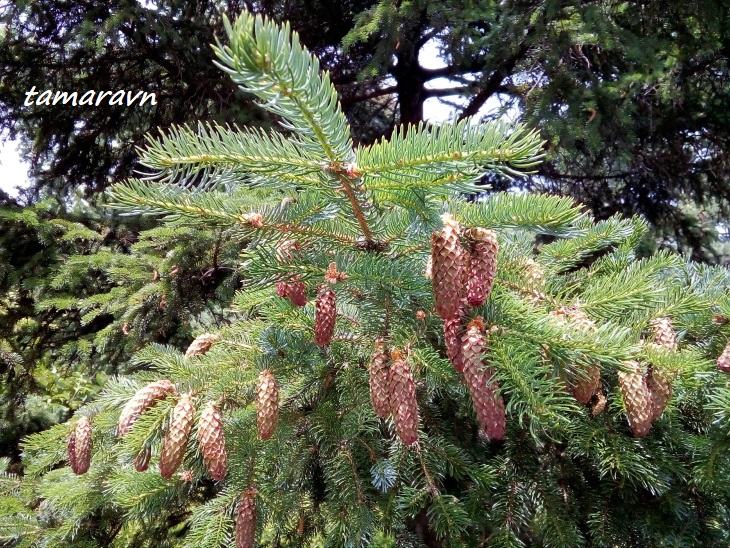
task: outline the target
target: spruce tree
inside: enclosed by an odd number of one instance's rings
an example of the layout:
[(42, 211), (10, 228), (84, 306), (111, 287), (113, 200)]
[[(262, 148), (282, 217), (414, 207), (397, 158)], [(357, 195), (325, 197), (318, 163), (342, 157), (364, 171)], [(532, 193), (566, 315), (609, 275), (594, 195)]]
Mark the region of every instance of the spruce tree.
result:
[(570, 199), (519, 193), (497, 193), (471, 200), (475, 182), (487, 171), (517, 176), (539, 163), (542, 143), (535, 132), (498, 123), (410, 127), (370, 146), (354, 148), (332, 84), (289, 27), (244, 13), (232, 24), (225, 20), (229, 44), (215, 47), (220, 67), (281, 120), (282, 134), (212, 124), (178, 128), (149, 143), (142, 157), (148, 176), (112, 187), (110, 203), (128, 213), (160, 214), (171, 226), (208, 233), (226, 228), (238, 240), (240, 255), (234, 264), (244, 281), (229, 305), (227, 324), (203, 326), (187, 351), (170, 345), (148, 344), (131, 359), (146, 370), (110, 381), (102, 394), (68, 421), (26, 440), (23, 477), (7, 475), (0, 480), (0, 540), (23, 546), (448, 546), (709, 545), (728, 541), (730, 510), (727, 487), (730, 392), (724, 373), (730, 329), (729, 270), (703, 266), (664, 251), (640, 260), (636, 255), (647, 225), (638, 218), (595, 221)]

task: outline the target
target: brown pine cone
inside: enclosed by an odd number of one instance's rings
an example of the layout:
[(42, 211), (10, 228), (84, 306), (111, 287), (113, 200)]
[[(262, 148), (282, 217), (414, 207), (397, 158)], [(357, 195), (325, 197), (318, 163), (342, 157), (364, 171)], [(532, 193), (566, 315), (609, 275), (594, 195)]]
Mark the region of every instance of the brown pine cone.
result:
[(730, 372), (730, 340), (725, 347), (721, 355), (717, 359), (717, 366), (720, 371), (726, 372)]
[(444, 223), (442, 230), (433, 234), (431, 238), (431, 245), (433, 261), (432, 272), (432, 283), (435, 305), (438, 315), (445, 319), (452, 318), (458, 316), (461, 297), (464, 290), (463, 284), (464, 280), (463, 269), (463, 251), (460, 244), (459, 237), (460, 231), (458, 223), (451, 214), (445, 214), (441, 216)]
[(381, 338), (375, 341), (375, 350), (369, 366), (369, 384), (371, 401), (377, 416), (384, 419), (387, 418), (391, 411), (391, 407), (389, 397), (389, 367), (387, 350), (385, 349), (384, 340)]
[(75, 431), (75, 450), (76, 468), (75, 473), (79, 474), (83, 474), (87, 472), (90, 466), (92, 443), (92, 429), (90, 421), (87, 417), (82, 416), (77, 423)]
[(162, 380), (151, 383), (137, 391), (137, 392), (124, 407), (120, 415), (118, 426), (118, 431), (120, 436), (126, 435), (140, 415), (155, 404), (157, 400), (164, 399), (167, 395), (175, 392), (175, 386), (168, 380)]
[(581, 404), (585, 404), (589, 403), (593, 396), (599, 389), (601, 385), (600, 369), (596, 366), (590, 366), (585, 369), (584, 376), (576, 376), (574, 379), (571, 391), (576, 400)]
[(483, 368), (483, 358), (486, 341), (483, 333), (484, 325), (482, 318), (477, 317), (468, 324), (466, 333), (463, 338), (464, 378), (470, 394), (478, 421), (488, 438), (499, 440), (503, 439), (506, 431), (506, 416), (503, 398), (495, 392), (499, 385), (493, 379), (494, 373), (493, 368)]
[(406, 360), (398, 350), (394, 349), (391, 354), (393, 362), (390, 368), (389, 397), (392, 407), (393, 418), (398, 436), (405, 445), (411, 445), (418, 440), (418, 430), (419, 416), (415, 383), (409, 366)]
[(136, 456), (133, 461), (133, 465), (138, 472), (143, 472), (148, 469), (151, 456), (151, 445), (146, 445)]
[(185, 452), (189, 436), (192, 429), (194, 418), (194, 413), (193, 400), (191, 394), (182, 394), (173, 410), (169, 429), (163, 441), (160, 455), (159, 466), (160, 472), (163, 477), (168, 479), (172, 477), (182, 462)]
[(243, 493), (237, 508), (237, 515), (235, 525), (236, 548), (253, 548), (255, 539), (256, 525), (256, 511), (255, 498), (257, 494), (257, 490), (252, 488)]
[(623, 362), (629, 371), (617, 370), (618, 378), (620, 390), (622, 394), (627, 414), (628, 421), (633, 433), (637, 437), (643, 437), (650, 431), (652, 422), (652, 402), (642, 369), (639, 363), (632, 361)]
[(646, 380), (647, 388), (651, 398), (652, 414), (651, 420), (654, 421), (662, 415), (672, 395), (672, 383), (674, 375), (664, 369), (660, 369), (652, 365), (647, 373)]
[(462, 315), (444, 320), (444, 339), (448, 357), (457, 372), (461, 373), (464, 369), (464, 362), (462, 341), (465, 331), (464, 319)]
[(315, 326), (314, 328), (316, 344), (321, 347), (328, 345), (333, 337), (336, 319), (336, 298), (335, 294), (330, 288), (326, 288), (320, 295), (316, 301), (315, 318)]
[(664, 317), (662, 318), (657, 318), (651, 322), (652, 333), (655, 344), (656, 344), (668, 350), (672, 350), (673, 351), (678, 349), (677, 336), (675, 331), (669, 318)]
[(261, 373), (259, 381), (257, 408), (257, 424), (259, 435), (262, 440), (267, 440), (272, 436), (276, 429), (279, 411), (279, 392), (277, 383), (275, 377), (268, 369)]
[(225, 477), (227, 469), (227, 454), (224, 439), (222, 417), (215, 403), (211, 401), (201, 414), (198, 429), (198, 437), (200, 449), (207, 469), (214, 480), (221, 480)]
[(471, 228), (468, 235), (474, 240), (472, 247), (468, 269), (467, 292), (467, 302), (473, 307), (481, 306), (485, 303), (491, 292), (497, 268), (497, 261), (498, 245), (495, 232), (484, 228)]
[(75, 474), (79, 474), (76, 458), (76, 445), (75, 441), (76, 441), (75, 427), (69, 438), (67, 445), (67, 459), (72, 470)]
[(198, 336), (194, 340), (189, 346), (184, 356), (188, 358), (204, 354), (211, 348), (214, 343), (220, 340), (220, 335), (206, 333)]

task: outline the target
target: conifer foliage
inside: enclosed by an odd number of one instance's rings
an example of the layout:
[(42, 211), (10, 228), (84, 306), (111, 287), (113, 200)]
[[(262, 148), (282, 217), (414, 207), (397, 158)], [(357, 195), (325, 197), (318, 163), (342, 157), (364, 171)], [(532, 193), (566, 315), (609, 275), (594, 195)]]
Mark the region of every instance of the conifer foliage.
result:
[[(216, 46), (220, 67), (280, 120), (288, 135), (214, 125), (178, 128), (149, 144), (142, 158), (151, 175), (112, 188), (110, 203), (128, 212), (160, 214), (169, 222), (209, 231), (235, 227), (241, 252), (236, 263), (244, 283), (230, 304), (227, 324), (208, 325), (189, 351), (151, 343), (132, 358), (146, 370), (110, 382), (100, 397), (77, 413), (91, 420), (90, 466), (84, 475), (73, 474), (88, 461), (82, 417), (30, 437), (25, 444), (25, 477), (4, 477), (0, 538), (23, 545), (324, 546), (706, 545), (728, 541), (730, 506), (725, 480), (730, 469), (730, 390), (719, 357), (730, 340), (730, 272), (698, 265), (666, 252), (641, 260), (635, 253), (647, 226), (636, 218), (596, 222), (567, 198), (501, 192), (475, 201), (463, 197), (486, 170), (517, 176), (540, 162), (541, 141), (535, 132), (498, 123), (410, 127), (368, 147), (354, 148), (332, 84), (288, 27), (246, 13), (227, 25), (228, 45)], [(430, 258), (432, 279), (423, 276)]]

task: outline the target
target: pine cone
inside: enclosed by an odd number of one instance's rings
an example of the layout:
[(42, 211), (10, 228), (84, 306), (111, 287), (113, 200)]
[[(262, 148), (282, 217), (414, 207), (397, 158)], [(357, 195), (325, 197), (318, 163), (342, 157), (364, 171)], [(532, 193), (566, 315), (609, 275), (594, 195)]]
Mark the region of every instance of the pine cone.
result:
[(214, 343), (220, 340), (220, 335), (206, 333), (198, 336), (194, 340), (190, 345), (185, 353), (185, 357), (188, 358), (204, 354), (209, 350)]
[(83, 474), (87, 472), (90, 466), (92, 443), (92, 429), (90, 421), (87, 417), (82, 416), (77, 423), (75, 431), (75, 454), (76, 466), (75, 473), (79, 474)]
[(725, 347), (721, 355), (717, 359), (717, 366), (720, 371), (726, 372), (730, 372), (730, 340)]
[(291, 285), (287, 282), (277, 282), (275, 285), (277, 296), (282, 297), (288, 297), (289, 291), (289, 285)]
[(316, 344), (321, 347), (329, 344), (333, 336), (334, 332), (336, 317), (336, 298), (335, 294), (330, 288), (326, 288), (320, 295), (316, 301), (315, 320), (315, 328), (314, 326)]
[(118, 431), (120, 436), (126, 435), (140, 415), (155, 404), (157, 399), (164, 399), (167, 395), (175, 392), (175, 386), (168, 380), (162, 380), (151, 383), (137, 391), (131, 400), (126, 404), (121, 413), (118, 425)]
[(221, 480), (226, 476), (227, 456), (223, 431), (222, 417), (215, 403), (211, 402), (201, 413), (198, 429), (198, 436), (200, 449), (207, 469), (214, 480)]
[(236, 548), (253, 548), (255, 539), (256, 525), (256, 511), (255, 498), (257, 494), (256, 489), (250, 489), (243, 493), (238, 505), (235, 529), (236, 541)]
[(633, 433), (637, 437), (642, 437), (646, 435), (651, 428), (652, 416), (652, 401), (640, 364), (634, 361), (623, 362), (629, 371), (618, 370), (618, 379), (626, 410), (629, 423)]
[(418, 429), (419, 417), (415, 383), (409, 366), (406, 360), (399, 351), (394, 349), (391, 354), (393, 362), (390, 368), (389, 383), (389, 399), (392, 405), (393, 418), (398, 436), (405, 445), (411, 445), (418, 440)]
[(452, 318), (458, 316), (460, 301), (463, 291), (463, 266), (462, 250), (459, 240), (459, 224), (450, 214), (444, 214), (442, 218), (444, 225), (441, 231), (433, 234), (431, 238), (431, 244), (433, 261), (432, 274), (432, 284), (436, 309), (437, 313), (444, 319)]
[(674, 375), (663, 369), (659, 369), (652, 366), (647, 374), (646, 379), (647, 388), (651, 398), (652, 415), (650, 420), (654, 421), (662, 415), (672, 395), (672, 383)]
[(495, 232), (484, 228), (471, 228), (468, 235), (474, 240), (472, 247), (468, 269), (467, 298), (469, 305), (476, 307), (481, 306), (485, 303), (491, 292), (497, 268), (497, 261), (498, 245)]
[(146, 445), (144, 449), (137, 454), (133, 461), (133, 465), (138, 472), (145, 472), (148, 468), (151, 456), (151, 445)]
[(493, 380), (494, 372), (492, 368), (484, 368), (482, 361), (486, 342), (483, 334), (484, 324), (482, 318), (478, 317), (469, 323), (466, 334), (463, 339), (464, 379), (469, 391), (480, 426), (489, 439), (503, 440), (506, 430), (506, 418), (504, 402), (502, 396), (495, 393), (499, 385)]
[(71, 468), (74, 473), (79, 474), (76, 457), (76, 451), (75, 449), (76, 445), (75, 441), (76, 441), (75, 427), (69, 438), (67, 445), (67, 459)]
[(461, 373), (464, 369), (464, 362), (462, 342), (465, 330), (464, 319), (462, 315), (444, 320), (444, 339), (448, 357), (457, 372)]
[(371, 402), (378, 417), (386, 419), (391, 411), (391, 407), (389, 397), (389, 372), (388, 355), (382, 338), (375, 341), (375, 350), (369, 366), (369, 382)]
[(651, 322), (653, 339), (656, 344), (668, 350), (678, 350), (677, 336), (672, 326), (672, 324), (669, 318), (664, 317), (656, 319)]
[(303, 307), (308, 303), (306, 289), (306, 283), (297, 281), (298, 282), (294, 282), (288, 283), (288, 289), (287, 296), (293, 305), (296, 306)]
[(600, 369), (596, 366), (590, 366), (585, 369), (584, 376), (577, 376), (574, 380), (574, 384), (571, 391), (576, 400), (581, 404), (585, 404), (589, 403), (593, 396), (597, 392), (601, 385)]
[(262, 440), (267, 440), (272, 436), (276, 429), (278, 419), (279, 407), (279, 392), (276, 380), (274, 376), (269, 370), (265, 370), (260, 374), (258, 393), (257, 416), (257, 423), (259, 435)]
[(182, 462), (185, 452), (189, 436), (192, 429), (194, 418), (194, 410), (192, 396), (189, 394), (182, 394), (173, 410), (169, 429), (163, 441), (160, 455), (159, 466), (160, 472), (163, 477), (168, 479), (172, 477)]

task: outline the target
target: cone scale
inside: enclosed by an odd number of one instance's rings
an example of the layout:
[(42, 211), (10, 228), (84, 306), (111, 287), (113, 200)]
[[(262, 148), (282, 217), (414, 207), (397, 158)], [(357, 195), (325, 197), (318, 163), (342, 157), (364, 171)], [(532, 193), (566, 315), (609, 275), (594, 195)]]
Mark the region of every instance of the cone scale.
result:
[(253, 548), (255, 540), (256, 522), (256, 511), (255, 498), (257, 493), (255, 489), (250, 489), (243, 493), (237, 507), (235, 526), (235, 530), (236, 548)]
[(491, 292), (497, 268), (498, 243), (494, 231), (482, 228), (471, 228), (468, 235), (474, 240), (468, 263), (468, 275), (466, 288), (467, 300), (470, 306), (476, 307), (481, 306), (485, 303)]
[(220, 412), (215, 403), (210, 403), (202, 412), (200, 418), (198, 428), (198, 437), (200, 449), (207, 469), (211, 476), (215, 480), (221, 480), (225, 477), (227, 470), (227, 454), (224, 440), (222, 418)]
[(277, 383), (275, 377), (270, 371), (266, 370), (260, 375), (258, 392), (257, 397), (257, 426), (260, 438), (265, 441), (272, 436), (276, 429), (278, 419), (279, 407), (279, 392)]
[(642, 369), (639, 363), (634, 361), (623, 362), (627, 370), (626, 371), (619, 369), (617, 373), (620, 390), (622, 394), (630, 427), (635, 437), (644, 437), (651, 428), (653, 414), (651, 394), (649, 392)]
[(458, 317), (461, 296), (463, 292), (464, 274), (463, 253), (459, 239), (460, 229), (457, 221), (449, 214), (443, 214), (442, 219), (444, 224), (442, 230), (433, 234), (431, 239), (432, 273), (432, 284), (436, 311), (441, 318), (446, 319)]
[(162, 477), (170, 479), (177, 470), (182, 462), (185, 452), (189, 436), (193, 426), (194, 416), (194, 410), (192, 398), (190, 394), (183, 394), (180, 397), (173, 411), (169, 429), (163, 441), (160, 457), (159, 467)]
[(369, 367), (369, 384), (371, 401), (377, 416), (384, 419), (387, 418), (391, 411), (391, 406), (389, 396), (389, 371), (388, 356), (383, 339), (378, 339), (375, 344), (375, 349)]
[(397, 434), (404, 445), (413, 445), (418, 439), (418, 430), (419, 416), (415, 383), (409, 365), (404, 357), (399, 351), (394, 349), (391, 354), (392, 360), (389, 379), (389, 397)]
[(334, 332), (336, 317), (336, 298), (335, 294), (330, 288), (326, 288), (320, 295), (316, 301), (315, 314), (315, 341), (318, 346), (322, 347), (327, 345), (331, 342)]
[(92, 443), (92, 429), (90, 420), (86, 417), (81, 417), (78, 422), (75, 431), (75, 453), (76, 469), (74, 470), (76, 474), (83, 474), (87, 472), (90, 466)]

